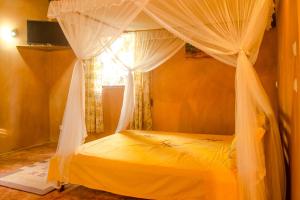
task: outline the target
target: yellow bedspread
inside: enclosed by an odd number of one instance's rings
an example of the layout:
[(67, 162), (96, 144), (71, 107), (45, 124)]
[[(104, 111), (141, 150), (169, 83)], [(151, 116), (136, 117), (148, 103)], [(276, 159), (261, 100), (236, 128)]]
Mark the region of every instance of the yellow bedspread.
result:
[[(237, 190), (236, 175), (231, 169), (228, 153), (232, 138), (228, 136), (197, 134), (171, 133), (165, 132), (143, 131), (125, 131), (84, 144), (76, 154), (72, 158), (69, 167), (69, 182), (75, 184), (79, 184), (90, 188), (103, 190), (114, 193), (130, 196), (152, 199), (175, 199), (186, 200), (199, 199), (204, 200), (227, 199), (225, 200), (237, 199)], [(58, 166), (56, 156), (50, 162), (48, 179), (52, 181), (59, 180)]]

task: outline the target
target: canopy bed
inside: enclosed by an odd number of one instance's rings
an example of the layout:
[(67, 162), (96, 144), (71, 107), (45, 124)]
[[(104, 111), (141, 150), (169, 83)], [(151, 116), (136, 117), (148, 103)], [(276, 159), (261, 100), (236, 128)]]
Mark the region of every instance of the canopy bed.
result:
[[(231, 191), (232, 199), (238, 198), (243, 200), (284, 199), (285, 193), (285, 176), (284, 163), (280, 137), (275, 116), (270, 105), (268, 98), (253, 67), (257, 57), (264, 32), (270, 21), (274, 9), (272, 0), (172, 0), (168, 1), (154, 0), (62, 0), (51, 1), (48, 12), (48, 18), (56, 18), (78, 59), (75, 64), (66, 105), (57, 152), (50, 164), (49, 179), (65, 182), (75, 183), (126, 195), (144, 198), (162, 198), (172, 194), (171, 200), (181, 197), (201, 199), (223, 199), (224, 192)], [(207, 135), (190, 135), (174, 133), (169, 136), (167, 133), (141, 133), (125, 131), (132, 117), (134, 104), (133, 71), (145, 72), (154, 69), (171, 57), (183, 46), (184, 42), (188, 42), (215, 58), (229, 65), (236, 67), (236, 113), (235, 138), (232, 143), (226, 138), (210, 140)], [(126, 84), (120, 118), (116, 134), (88, 144), (83, 144), (86, 133), (84, 115), (84, 60), (99, 54), (104, 51), (112, 53), (117, 62), (121, 62), (128, 71), (128, 79)], [(160, 24), (166, 30), (147, 31), (128, 33), (134, 35), (136, 54), (133, 62), (121, 57), (110, 48), (113, 43), (126, 29), (130, 23), (140, 12), (144, 12)], [(163, 148), (164, 152), (156, 151), (152, 153), (145, 150), (151, 148), (152, 142), (158, 142), (161, 146), (177, 144), (185, 152), (193, 153), (192, 159), (185, 164), (177, 161), (178, 157), (171, 158), (162, 156), (166, 152), (171, 155), (180, 149), (176, 148)], [(151, 159), (145, 160), (139, 156), (147, 153)], [(236, 159), (231, 166), (227, 165), (233, 158), (236, 153)], [(169, 182), (174, 179), (176, 176), (176, 185)], [(186, 145), (185, 141), (191, 141), (191, 145)], [(111, 166), (123, 174), (115, 172)], [(229, 155), (224, 160), (225, 152)], [(125, 182), (125, 178), (133, 183)], [(182, 191), (189, 191), (188, 195)], [(137, 181), (142, 174), (143, 178)]]

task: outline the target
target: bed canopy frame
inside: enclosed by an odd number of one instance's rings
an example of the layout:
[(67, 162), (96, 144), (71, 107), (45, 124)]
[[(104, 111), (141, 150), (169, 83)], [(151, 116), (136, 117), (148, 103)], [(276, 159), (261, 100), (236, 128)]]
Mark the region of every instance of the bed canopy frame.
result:
[[(134, 102), (133, 71), (149, 71), (159, 66), (173, 55), (187, 42), (200, 49), (215, 58), (229, 65), (236, 67), (236, 102), (235, 133), (239, 190), (239, 197), (244, 200), (285, 199), (285, 169), (280, 137), (275, 116), (272, 110), (271, 105), (253, 66), (257, 57), (264, 32), (270, 21), (274, 9), (273, 0), (170, 0), (166, 1), (156, 0), (62, 0), (49, 2), (48, 18), (56, 18), (77, 57), (73, 72), (60, 135), (58, 147), (56, 154), (60, 159), (62, 180), (68, 182), (65, 177), (67, 161), (83, 142), (86, 135), (84, 112), (84, 65), (82, 61), (97, 55), (104, 51), (110, 51), (110, 45), (119, 37), (138, 14), (143, 11), (168, 31), (161, 30), (155, 33), (156, 35), (144, 33), (136, 33), (136, 47), (141, 49), (138, 57), (134, 63), (128, 64), (116, 54), (115, 56), (128, 70), (128, 79), (126, 84), (121, 113), (117, 131), (126, 129), (133, 113)], [(163, 38), (158, 42), (153, 42), (156, 37)], [(262, 122), (262, 118), (267, 119)]]

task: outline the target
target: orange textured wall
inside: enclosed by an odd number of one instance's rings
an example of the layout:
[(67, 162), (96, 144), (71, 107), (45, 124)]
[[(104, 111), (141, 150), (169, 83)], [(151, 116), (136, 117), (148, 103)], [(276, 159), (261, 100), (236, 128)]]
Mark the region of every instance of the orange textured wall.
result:
[(17, 0), (11, 1), (7, 0), (5, 1), (0, 1), (0, 29), (12, 29), (17, 28), (19, 34), (16, 38), (9, 40), (5, 40), (0, 36), (0, 92), (1, 96), (0, 101), (0, 153), (16, 149), (27, 146), (43, 143), (49, 139), (49, 119), (48, 106), (48, 90), (47, 85), (44, 80), (44, 63), (45, 53), (31, 49), (16, 48), (16, 45), (26, 44), (26, 19), (46, 19), (46, 16), (48, 4), (48, 0)]
[(183, 132), (218, 133), (228, 134), (233, 133), (234, 123), (234, 75), (235, 69), (219, 62), (211, 58), (205, 58), (197, 59), (185, 58), (183, 49), (167, 62), (152, 72), (152, 89), (153, 107), (152, 111), (153, 115), (153, 126), (154, 130), (176, 131)]
[[(153, 126), (154, 130), (207, 133), (220, 134), (234, 134), (235, 91), (234, 86), (235, 68), (223, 64), (212, 58), (205, 58), (197, 59), (185, 58), (184, 48), (172, 58), (164, 64), (152, 72), (153, 120)], [(277, 72), (277, 65), (276, 61), (277, 51), (277, 36), (276, 29), (266, 32), (257, 62), (255, 67), (273, 103), (274, 109), (276, 105), (277, 94), (275, 85)]]
[(296, 13), (298, 22), (297, 25), (297, 33), (298, 31), (297, 40), (297, 51), (296, 72), (297, 84), (298, 92), (296, 93), (294, 101), (295, 109), (294, 114), (294, 118), (293, 123), (295, 127), (294, 136), (292, 139), (293, 141), (293, 148), (294, 150), (291, 155), (292, 159), (293, 166), (292, 170), (291, 177), (293, 177), (292, 182), (292, 198), (293, 200), (300, 199), (300, 192), (298, 188), (298, 187), (300, 183), (300, 173), (299, 168), (300, 170), (300, 150), (299, 146), (300, 142), (300, 96), (299, 92), (300, 84), (300, 54), (299, 56), (300, 48), (300, 3), (298, 0), (297, 2), (297, 9)]
[[(279, 89), (280, 129), (284, 139), (284, 144), (286, 148), (286, 157), (288, 157), (289, 164), (288, 177), (288, 199), (299, 200), (300, 196), (299, 186), (300, 182), (300, 151), (299, 147), (300, 141), (300, 129), (299, 125), (300, 115), (300, 105), (299, 107), (300, 98), (299, 93), (294, 90), (294, 80), (297, 79), (298, 91), (300, 87), (300, 69), (299, 43), (300, 35), (299, 37), (300, 29), (299, 22), (300, 16), (300, 3), (298, 2), (287, 0), (285, 1), (280, 1), (279, 10), (279, 17), (278, 21), (279, 33), (278, 37), (279, 45), (278, 52), (279, 74)], [(296, 44), (295, 49), (298, 53), (294, 56), (293, 49), (293, 45)]]

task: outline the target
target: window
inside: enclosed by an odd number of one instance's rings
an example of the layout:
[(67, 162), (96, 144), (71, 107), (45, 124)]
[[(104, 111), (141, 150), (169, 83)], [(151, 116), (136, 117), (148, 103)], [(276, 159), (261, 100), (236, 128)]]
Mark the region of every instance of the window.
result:
[[(124, 65), (132, 65), (134, 60), (134, 39), (133, 34), (124, 34), (118, 38), (111, 46), (110, 50), (104, 52), (96, 57), (95, 70), (95, 77), (96, 75), (95, 83), (96, 93), (98, 89), (101, 90), (99, 87), (101, 87), (101, 81), (103, 85), (109, 86), (120, 85), (124, 85), (128, 72)], [(118, 55), (119, 60), (114, 55)]]

